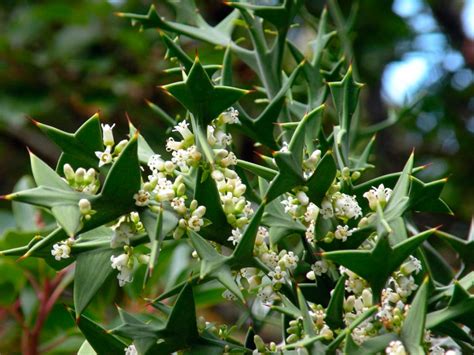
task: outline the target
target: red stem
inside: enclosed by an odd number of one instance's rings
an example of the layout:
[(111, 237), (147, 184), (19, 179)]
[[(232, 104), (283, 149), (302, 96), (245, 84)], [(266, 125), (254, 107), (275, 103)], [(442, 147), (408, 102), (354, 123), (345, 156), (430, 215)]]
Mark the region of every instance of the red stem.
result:
[(67, 285), (61, 285), (62, 280), (70, 268), (68, 267), (58, 272), (54, 279), (50, 280), (46, 279), (44, 283), (43, 288), (38, 294), (39, 306), (38, 314), (35, 325), (31, 331), (28, 331), (28, 334), (23, 334), (23, 337), (27, 335), (27, 339), (22, 339), (22, 343), (27, 341), (27, 349), (23, 348), (23, 353), (27, 355), (35, 355), (39, 354), (38, 349), (38, 344), (41, 331), (44, 324), (52, 308), (65, 289)]

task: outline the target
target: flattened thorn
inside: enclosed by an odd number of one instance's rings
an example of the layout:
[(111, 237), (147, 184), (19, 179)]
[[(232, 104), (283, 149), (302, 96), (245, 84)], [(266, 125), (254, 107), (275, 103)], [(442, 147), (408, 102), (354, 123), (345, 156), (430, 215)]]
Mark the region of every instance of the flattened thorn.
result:
[(33, 124), (38, 127), (42, 124), (30, 116), (27, 116), (27, 117), (31, 122)]

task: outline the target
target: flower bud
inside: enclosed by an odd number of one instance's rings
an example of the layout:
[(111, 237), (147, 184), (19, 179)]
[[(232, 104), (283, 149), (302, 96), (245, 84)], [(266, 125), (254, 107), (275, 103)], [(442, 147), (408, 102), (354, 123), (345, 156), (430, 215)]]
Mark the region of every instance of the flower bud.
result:
[(239, 184), (238, 186), (234, 188), (233, 193), (233, 194), (235, 197), (239, 197), (243, 195), (245, 193), (246, 189), (246, 185), (244, 184)]
[(84, 183), (86, 184), (90, 184), (94, 182), (96, 177), (96, 173), (94, 169), (93, 168), (89, 168), (91, 169), (88, 169), (84, 177)]
[(259, 352), (264, 353), (266, 352), (265, 345), (262, 338), (258, 335), (254, 335), (254, 343), (256, 347)]
[(176, 195), (179, 196), (185, 195), (186, 191), (186, 187), (184, 183), (181, 183), (177, 186), (176, 191)]
[(128, 143), (128, 141), (126, 140), (122, 140), (115, 146), (114, 150), (114, 154), (117, 155), (119, 155), (123, 150)]
[(236, 224), (237, 228), (243, 228), (247, 223), (248, 225), (249, 221), (247, 217), (242, 217), (238, 219), (237, 218)]
[(226, 215), (226, 219), (229, 224), (233, 225), (235, 224), (237, 220), (234, 214), (231, 213)]
[(150, 256), (148, 255), (143, 254), (139, 254), (137, 257), (137, 259), (140, 264), (144, 264), (145, 265), (149, 263), (150, 261)]
[(90, 213), (91, 211), (91, 205), (89, 200), (85, 199), (81, 199), (78, 204), (79, 206), (80, 213), (83, 215), (86, 215)]
[(109, 124), (103, 124), (102, 127), (103, 138), (103, 142), (105, 146), (113, 146), (115, 142), (114, 143), (114, 139), (112, 129), (113, 129), (115, 125), (110, 126)]
[(226, 177), (230, 179), (236, 179), (238, 176), (236, 172), (228, 168), (225, 168), (224, 171), (225, 178)]
[(223, 178), (225, 178), (223, 173), (219, 170), (214, 170), (213, 172), (212, 170), (211, 177), (216, 181), (221, 181), (225, 179)]
[(201, 218), (205, 215), (206, 211), (206, 207), (204, 206), (199, 206), (192, 214), (193, 216), (197, 216), (197, 217)]
[(86, 170), (83, 168), (78, 168), (75, 173), (75, 180), (76, 184), (81, 185), (84, 183), (85, 173), (86, 175)]
[(164, 164), (164, 168), (166, 172), (171, 173), (175, 170), (175, 166), (173, 162), (171, 161), (166, 161)]
[(66, 179), (69, 183), (73, 183), (75, 180), (75, 174), (73, 169), (70, 164), (64, 164), (63, 169), (64, 174)]

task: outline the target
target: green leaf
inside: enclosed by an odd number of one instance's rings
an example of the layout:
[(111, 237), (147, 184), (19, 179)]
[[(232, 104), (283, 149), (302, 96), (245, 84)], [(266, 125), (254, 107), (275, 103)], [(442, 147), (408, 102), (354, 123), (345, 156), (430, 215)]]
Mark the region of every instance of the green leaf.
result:
[(274, 159), (279, 168), (279, 172), (276, 177), (272, 181), (264, 198), (264, 202), (268, 203), (284, 193), (288, 192), (293, 188), (304, 183), (301, 166), (301, 161), (296, 161), (291, 152), (283, 152), (279, 151), (274, 154)]
[(331, 328), (335, 329), (339, 328), (343, 328), (344, 324), (343, 319), (343, 315), (344, 311), (343, 307), (345, 292), (345, 282), (347, 278), (344, 274), (338, 281), (335, 287), (331, 298), (328, 306), (326, 310), (326, 316), (325, 321)]
[[(18, 202), (12, 202), (12, 209), (17, 228), (21, 230), (26, 230), (31, 231), (39, 229), (39, 224), (36, 222), (40, 221), (41, 215), (39, 209), (33, 206), (24, 203)], [(34, 188), (34, 182), (32, 178), (28, 176), (23, 176), (16, 184), (14, 187), (13, 192), (16, 192), (29, 189)]]
[(337, 172), (337, 168), (331, 151), (328, 151), (323, 157), (316, 167), (315, 171), (307, 181), (305, 185), (309, 188), (307, 194), (310, 200), (316, 204), (319, 205), (334, 181)]
[(198, 119), (200, 127), (206, 127), (209, 122), (223, 112), (249, 91), (247, 91), (231, 87), (214, 85), (210, 79), (199, 61), (197, 56), (193, 65), (185, 81), (171, 84), (162, 87), (173, 96)]
[(106, 250), (98, 250), (82, 253), (77, 256), (76, 267), (74, 282), (74, 307), (76, 311), (77, 317), (79, 317), (103, 284), (114, 272), (111, 266), (111, 257), (118, 252), (107, 248)]
[(174, 340), (180, 344), (185, 345), (191, 345), (193, 341), (199, 337), (197, 329), (194, 298), (193, 291), (191, 285), (187, 284), (180, 293), (168, 319), (165, 329), (165, 334), (175, 339), (167, 341), (171, 342)]
[(408, 239), (407, 240), (392, 247), (389, 242), (389, 235), (379, 235), (379, 239), (375, 247), (371, 250), (349, 250), (326, 252), (322, 254), (323, 257), (338, 263), (346, 267), (365, 279), (371, 285), (373, 292), (374, 302), (378, 302), (381, 292), (385, 285), (386, 281), (393, 271), (395, 271), (407, 257), (413, 253), (436, 229), (430, 229)]
[(349, 150), (349, 137), (348, 132), (350, 131), (351, 127), (352, 118), (358, 104), (358, 99), (360, 91), (363, 85), (354, 80), (353, 75), (352, 66), (350, 66), (342, 81), (328, 83), (336, 110), (338, 115), (339, 124), (342, 130), (345, 134), (345, 138), (343, 144), (343, 151), (347, 161)]
[(26, 278), (24, 272), (20, 266), (12, 260), (5, 258), (0, 258), (0, 273), (2, 276), (0, 279), (0, 288), (3, 290), (0, 294), (0, 306), (6, 307), (12, 305), (18, 297), (19, 292), (22, 288), (26, 282)]
[(104, 199), (113, 203), (116, 207), (120, 207), (126, 209), (130, 209), (134, 204), (133, 196), (140, 188), (141, 179), (140, 166), (138, 159), (138, 136), (134, 135), (130, 140), (112, 166), (105, 180), (100, 196)]
[(247, 115), (245, 111), (240, 107), (239, 107), (241, 127), (247, 135), (256, 141), (265, 145), (274, 150), (278, 149), (273, 134), (276, 122), (285, 104), (287, 94), (301, 70), (301, 64), (295, 68), (289, 78), (258, 117), (254, 119)]
[(297, 293), (299, 308), (300, 309), (303, 320), (303, 327), (305, 332), (308, 337), (313, 337), (316, 335), (315, 333), (313, 321), (310, 316), (306, 301), (300, 289), (298, 287), (297, 292)]
[(213, 240), (222, 244), (228, 244), (227, 238), (231, 233), (231, 227), (227, 222), (226, 216), (222, 208), (219, 193), (215, 181), (201, 168), (199, 168), (196, 177), (194, 199), (198, 201), (200, 205), (206, 206), (206, 216), (212, 223), (209, 227), (201, 229), (201, 233), (206, 239)]
[(455, 282), (451, 299), (447, 307), (430, 313), (427, 315), (426, 324), (426, 328), (430, 329), (436, 327), (445, 322), (454, 321), (464, 324), (471, 328), (474, 326), (474, 296), (472, 296), (457, 282)]
[(80, 167), (87, 168), (97, 168), (99, 162), (94, 152), (103, 150), (102, 138), (100, 124), (99, 115), (95, 114), (84, 123), (74, 134), (65, 132), (41, 123), (35, 122), (38, 127), (55, 143), (60, 147), (63, 152), (58, 162), (57, 171), (61, 171), (65, 163), (68, 163), (76, 169)]
[(68, 309), (80, 330), (87, 340), (87, 341), (97, 354), (121, 354), (127, 346), (127, 344), (123, 342), (118, 338), (108, 332), (98, 324), (87, 317), (83, 315), (79, 317), (76, 314), (73, 309)]
[(387, 204), (384, 210), (384, 214), (387, 216), (394, 214), (400, 216), (406, 208), (408, 201), (409, 192), (410, 184), (410, 177), (413, 168), (414, 154), (412, 153), (409, 158), (392, 192), (390, 199)]
[(81, 214), (77, 203), (69, 205), (52, 206), (51, 211), (60, 226), (64, 229), (68, 236), (72, 237), (76, 235), (80, 228), (81, 224)]
[(346, 335), (346, 345), (344, 351), (345, 354), (355, 355), (378, 354), (384, 351), (388, 346), (390, 342), (399, 339), (395, 333), (388, 333), (382, 335), (371, 338), (369, 338), (363, 342), (361, 346), (358, 346), (354, 341), (351, 335), (349, 334)]
[(339, 334), (327, 347), (327, 353), (331, 353), (334, 352), (341, 342), (345, 339), (347, 335), (353, 333), (351, 332), (367, 319), (377, 312), (378, 308), (377, 306), (373, 306), (360, 315), (347, 327), (342, 331)]
[(427, 300), (429, 285), (428, 278), (426, 278), (418, 290), (413, 301), (407, 315), (403, 323), (400, 335), (406, 350), (411, 354), (422, 353), (424, 352), (423, 347), (425, 329), (425, 325), (427, 305)]
[(255, 5), (250, 3), (236, 2), (231, 2), (227, 5), (240, 9), (250, 10), (255, 16), (260, 17), (274, 25), (279, 32), (287, 31), (292, 22), (294, 17), (298, 10), (301, 6), (303, 2), (300, 0), (284, 0), (281, 5)]
[(245, 161), (245, 160), (238, 159), (237, 162), (237, 166), (241, 167), (241, 168), (250, 172), (255, 175), (263, 178), (267, 180), (271, 180), (276, 176), (278, 172), (270, 168), (260, 165)]
[(259, 225), (262, 218), (265, 207), (265, 205), (263, 204), (258, 207), (258, 208), (244, 232), (239, 243), (236, 247), (232, 255), (233, 258), (238, 261), (250, 259), (252, 256)]
[(137, 130), (130, 120), (128, 121), (129, 125), (129, 133), (130, 137), (134, 137), (136, 135), (134, 134), (138, 134), (138, 146), (137, 150), (140, 163), (147, 164), (149, 160), (149, 159), (154, 153), (153, 151), (142, 135), (136, 132), (138, 132)]
[(32, 172), (35, 181), (37, 186), (43, 186), (50, 187), (55, 189), (62, 190), (70, 192), (73, 191), (66, 181), (65, 181), (52, 169), (45, 163), (35, 155), (30, 152), (30, 160)]

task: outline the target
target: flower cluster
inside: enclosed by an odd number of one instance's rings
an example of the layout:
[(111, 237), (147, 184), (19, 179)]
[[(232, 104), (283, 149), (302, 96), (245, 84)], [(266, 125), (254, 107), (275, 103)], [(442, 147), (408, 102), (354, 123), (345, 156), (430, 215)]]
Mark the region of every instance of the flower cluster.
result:
[(120, 288), (129, 283), (133, 281), (133, 272), (137, 262), (143, 264), (147, 264), (149, 261), (149, 256), (144, 254), (136, 253), (132, 247), (125, 245), (123, 248), (124, 253), (120, 254), (116, 256), (111, 256), (111, 267), (119, 271), (117, 276)]
[(83, 168), (79, 168), (74, 171), (74, 170), (70, 164), (64, 164), (63, 168), (63, 172), (65, 177), (64, 179), (74, 190), (88, 194), (96, 194), (100, 186), (100, 182), (97, 175), (96, 171), (92, 168), (87, 170)]
[(70, 257), (71, 249), (71, 248), (75, 241), (73, 238), (68, 238), (68, 239), (55, 244), (53, 246), (51, 253), (58, 262), (62, 259), (66, 259)]

